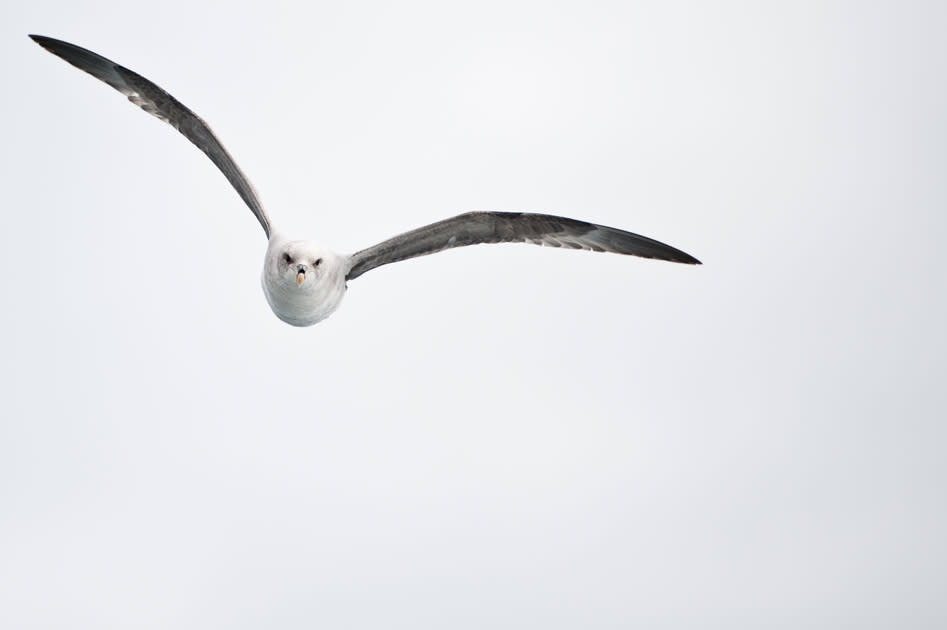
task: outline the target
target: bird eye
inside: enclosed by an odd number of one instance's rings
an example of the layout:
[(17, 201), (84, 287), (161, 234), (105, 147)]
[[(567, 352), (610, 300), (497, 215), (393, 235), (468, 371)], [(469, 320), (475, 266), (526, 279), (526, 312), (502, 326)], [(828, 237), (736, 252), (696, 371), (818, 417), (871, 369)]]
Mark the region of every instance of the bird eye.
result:
[(313, 264), (314, 267), (318, 267), (322, 262), (322, 260), (323, 259), (319, 258), (315, 260)]
[(284, 262), (287, 264), (291, 264), (292, 262), (292, 258), (289, 253), (284, 253), (283, 258)]

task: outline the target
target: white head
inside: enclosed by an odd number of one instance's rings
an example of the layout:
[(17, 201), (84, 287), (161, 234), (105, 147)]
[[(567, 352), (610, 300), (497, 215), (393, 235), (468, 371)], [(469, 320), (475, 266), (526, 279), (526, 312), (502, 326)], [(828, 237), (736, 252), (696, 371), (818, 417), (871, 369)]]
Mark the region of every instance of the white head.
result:
[(274, 234), (271, 238), (267, 249), (262, 276), (262, 284), (265, 296), (273, 311), (283, 321), (296, 326), (306, 326), (314, 324), (329, 316), (338, 306), (345, 292), (345, 277), (342, 259), (335, 253), (325, 249), (311, 241), (290, 241)]

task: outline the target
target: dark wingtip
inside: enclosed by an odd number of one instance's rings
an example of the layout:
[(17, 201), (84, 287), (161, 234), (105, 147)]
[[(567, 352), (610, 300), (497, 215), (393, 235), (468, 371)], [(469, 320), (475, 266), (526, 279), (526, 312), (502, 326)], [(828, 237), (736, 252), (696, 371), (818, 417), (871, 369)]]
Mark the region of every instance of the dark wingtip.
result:
[(658, 255), (650, 256), (658, 259), (676, 263), (694, 265), (702, 265), (701, 261), (683, 251), (667, 245), (661, 244), (665, 248)]
[(698, 265), (704, 264), (699, 260), (692, 256), (685, 254), (685, 256), (681, 261), (677, 261), (685, 264)]
[(58, 48), (62, 49), (65, 42), (46, 36), (34, 34), (29, 34), (28, 36), (39, 45), (45, 49), (56, 54), (56, 49)]
[(48, 51), (76, 65), (69, 57), (85, 56), (98, 57), (98, 55), (80, 47), (65, 41), (54, 38), (41, 35), (29, 34), (28, 36), (35, 42)]

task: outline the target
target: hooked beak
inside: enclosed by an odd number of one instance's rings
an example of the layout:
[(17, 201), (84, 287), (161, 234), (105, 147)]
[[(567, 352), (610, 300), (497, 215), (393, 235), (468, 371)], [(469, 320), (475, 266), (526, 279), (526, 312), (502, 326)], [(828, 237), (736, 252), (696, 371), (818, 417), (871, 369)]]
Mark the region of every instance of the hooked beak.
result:
[(297, 286), (301, 286), (305, 278), (305, 271), (301, 269), (300, 269), (297, 274)]

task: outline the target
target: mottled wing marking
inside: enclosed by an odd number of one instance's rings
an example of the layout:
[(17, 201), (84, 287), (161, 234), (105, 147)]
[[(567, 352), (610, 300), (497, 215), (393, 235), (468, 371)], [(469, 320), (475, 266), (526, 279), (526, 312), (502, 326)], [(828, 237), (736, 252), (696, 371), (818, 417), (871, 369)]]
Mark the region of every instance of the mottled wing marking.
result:
[(486, 243), (522, 242), (545, 246), (615, 253), (688, 264), (701, 264), (698, 260), (682, 251), (650, 238), (625, 231), (569, 218), (541, 214), (496, 212), (469, 212), (410, 231), (353, 254), (350, 258), (347, 280), (351, 280), (376, 267), (457, 247)]
[(146, 112), (171, 125), (209, 157), (225, 176), (257, 218), (269, 238), (270, 222), (255, 191), (249, 181), (204, 121), (167, 92), (144, 77), (96, 53), (63, 41), (36, 35), (29, 35), (32, 39), (52, 53), (109, 85), (123, 94), (132, 102)]

